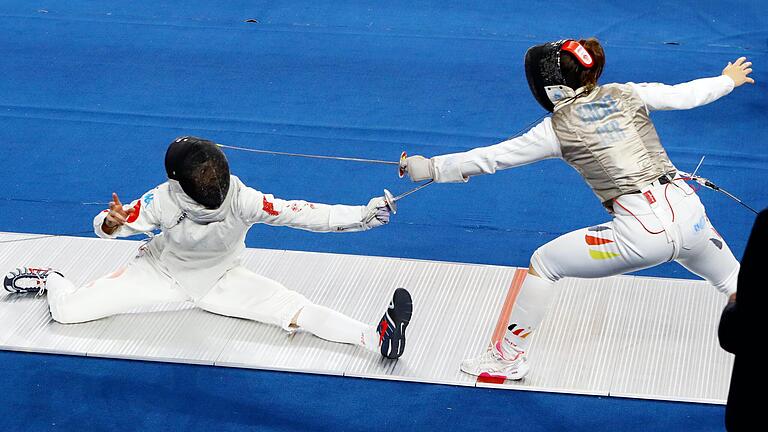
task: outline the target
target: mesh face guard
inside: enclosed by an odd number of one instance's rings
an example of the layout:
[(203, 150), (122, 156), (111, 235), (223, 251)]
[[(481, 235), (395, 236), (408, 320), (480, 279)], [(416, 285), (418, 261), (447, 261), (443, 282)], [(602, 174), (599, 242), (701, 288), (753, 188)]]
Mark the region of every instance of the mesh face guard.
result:
[(534, 46), (528, 49), (525, 56), (525, 71), (530, 90), (537, 101), (547, 111), (552, 112), (554, 108), (554, 103), (563, 98), (573, 96), (575, 90), (567, 85), (561, 69), (560, 60), (563, 52), (568, 52), (584, 67), (588, 69), (594, 65), (594, 61), (584, 47), (574, 40), (561, 40)]
[(227, 195), (230, 184), (230, 172), (226, 157), (216, 144), (210, 141), (194, 137), (182, 137), (175, 140), (168, 148), (165, 158), (165, 165), (168, 178), (177, 180), (185, 193), (196, 202), (209, 209), (216, 209), (221, 206)]

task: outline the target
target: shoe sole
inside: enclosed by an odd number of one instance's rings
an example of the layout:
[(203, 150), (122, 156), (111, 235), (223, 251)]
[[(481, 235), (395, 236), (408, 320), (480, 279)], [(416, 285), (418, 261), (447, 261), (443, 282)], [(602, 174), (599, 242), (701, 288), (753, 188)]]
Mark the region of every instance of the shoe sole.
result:
[[(29, 288), (23, 289), (25, 288), (16, 288), (15, 285), (18, 278), (7, 278), (7, 276), (4, 280), (4, 289), (8, 292), (18, 294), (24, 294), (34, 292), (38, 292), (40, 289), (40, 287)], [(27, 276), (22, 278), (28, 278)]]
[(405, 332), (412, 316), (412, 299), (410, 294), (405, 288), (398, 288), (393, 295), (393, 299), (391, 304), (392, 308), (388, 309), (382, 318), (377, 329), (381, 339), (380, 351), (382, 356), (391, 359), (396, 359), (403, 355), (406, 341)]
[[(61, 272), (53, 270), (47, 270), (43, 277), (27, 272), (10, 276), (5, 276), (3, 284), (5, 290), (11, 293), (17, 294), (40, 293), (41, 289), (45, 290), (45, 281), (50, 273), (54, 273), (64, 277)], [(36, 285), (32, 287), (25, 287), (21, 288), (17, 287), (17, 282), (24, 279), (30, 279), (35, 281)], [(16, 269), (20, 271), (22, 269), (18, 268)]]

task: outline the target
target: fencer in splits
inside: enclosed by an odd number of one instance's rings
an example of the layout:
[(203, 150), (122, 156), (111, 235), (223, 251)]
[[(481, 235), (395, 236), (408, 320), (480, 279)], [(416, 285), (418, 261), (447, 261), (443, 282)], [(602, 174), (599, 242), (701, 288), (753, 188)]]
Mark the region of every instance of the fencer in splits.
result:
[(613, 220), (565, 234), (538, 248), (531, 257), (529, 270), (513, 309), (504, 339), (494, 342), (481, 356), (463, 361), (461, 368), (467, 373), (515, 380), (523, 378), (529, 370), (526, 353), (553, 297), (553, 283), (564, 277), (599, 278), (638, 270), (674, 260), (711, 283), (715, 288), (729, 296), (735, 296), (739, 264), (726, 243), (712, 225), (699, 198), (670, 160), (660, 141), (649, 115), (651, 111), (689, 109), (710, 103), (730, 93), (735, 87), (754, 82), (750, 77), (751, 63), (742, 58), (728, 64), (719, 76), (700, 79), (677, 85), (627, 83), (598, 85), (605, 61), (604, 50), (595, 38), (584, 40), (561, 40), (531, 47), (525, 55), (526, 76), (534, 98), (551, 114), (523, 135), (491, 146), (430, 158), (413, 156), (406, 159), (407, 171), (413, 181), (432, 179), (437, 182), (466, 182), (470, 177), (552, 158), (560, 158), (578, 171), (611, 215)]
[(5, 288), (12, 292), (45, 291), (53, 320), (66, 324), (85, 322), (156, 304), (190, 301), (209, 312), (277, 325), (289, 331), (301, 329), (327, 340), (361, 346), (390, 358), (402, 356), (405, 345), (405, 329), (411, 317), (412, 307), (410, 294), (403, 288), (396, 289), (388, 309), (377, 325), (365, 324), (328, 308), (315, 304), (299, 293), (288, 289), (278, 282), (257, 274), (240, 264), (246, 233), (256, 223), (285, 226), (319, 232), (350, 232), (370, 229), (389, 223), (390, 211), (382, 197), (374, 198), (365, 206), (328, 205), (296, 200), (282, 200), (244, 185), (238, 177), (231, 175), (226, 157), (214, 142), (192, 137), (181, 137), (170, 144), (164, 159), (168, 180), (125, 207), (115, 193), (109, 207), (93, 219), (94, 230), (99, 237), (109, 239), (159, 231), (141, 248), (138, 255), (117, 272), (79, 287), (51, 269), (21, 268), (8, 274), (4, 281)]

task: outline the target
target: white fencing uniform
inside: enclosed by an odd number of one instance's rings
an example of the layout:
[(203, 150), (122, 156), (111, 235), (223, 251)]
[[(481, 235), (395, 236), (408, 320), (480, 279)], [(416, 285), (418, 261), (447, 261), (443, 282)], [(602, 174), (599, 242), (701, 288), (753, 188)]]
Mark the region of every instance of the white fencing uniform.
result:
[(103, 238), (113, 238), (162, 231), (142, 247), (139, 255), (118, 271), (79, 288), (59, 275), (52, 274), (47, 281), (48, 299), (53, 319), (63, 323), (83, 322), (130, 311), (135, 308), (163, 303), (189, 301), (210, 312), (273, 324), (288, 330), (294, 316), (311, 302), (302, 295), (286, 288), (278, 282), (259, 275), (241, 266), (240, 257), (245, 248), (244, 239), (249, 228), (256, 223), (279, 225), (320, 232), (358, 231), (367, 229), (365, 219), (368, 212), (365, 206), (330, 205), (278, 199), (246, 186), (237, 177), (232, 176), (229, 191), (222, 206), (214, 210), (204, 208), (183, 193), (177, 181), (171, 180), (158, 186), (131, 203), (135, 210), (124, 225), (108, 236), (101, 228), (107, 214), (106, 210), (95, 217), (93, 223), (96, 234)]
[(489, 173), (545, 159), (561, 158), (578, 170), (613, 216), (612, 221), (566, 234), (541, 247), (532, 255), (531, 264), (540, 277), (529, 274), (524, 283), (512, 314), (505, 341), (524, 352), (530, 341), (527, 337), (538, 327), (551, 300), (554, 281), (564, 277), (596, 278), (630, 272), (674, 260), (707, 280), (722, 293), (735, 293), (739, 264), (725, 242), (712, 226), (698, 197), (669, 161), (648, 118), (648, 111), (693, 108), (713, 101), (729, 93), (734, 87), (733, 81), (724, 75), (672, 86), (657, 84), (613, 84), (596, 88), (585, 97), (568, 100), (555, 106), (555, 112), (523, 135), (492, 146), (432, 158), (436, 182), (462, 182), (475, 175)]

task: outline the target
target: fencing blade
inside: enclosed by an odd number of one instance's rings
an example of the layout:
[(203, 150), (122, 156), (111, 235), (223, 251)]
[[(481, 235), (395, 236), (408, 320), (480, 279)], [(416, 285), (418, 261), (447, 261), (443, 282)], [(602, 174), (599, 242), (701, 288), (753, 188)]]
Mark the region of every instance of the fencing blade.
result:
[(390, 210), (393, 214), (397, 214), (397, 201), (422, 189), (428, 186), (434, 182), (434, 180), (430, 180), (426, 182), (411, 190), (401, 194), (395, 197), (388, 189), (384, 189), (384, 198)]
[(333, 160), (346, 161), (362, 163), (395, 165), (402, 170), (405, 152), (402, 152), (400, 161), (392, 161), (372, 159), (351, 157), (334, 156), (310, 154), (287, 152), (267, 150), (242, 147), (220, 144), (216, 144), (218, 147), (226, 149), (262, 154), (295, 157), (309, 158), (314, 159)]

